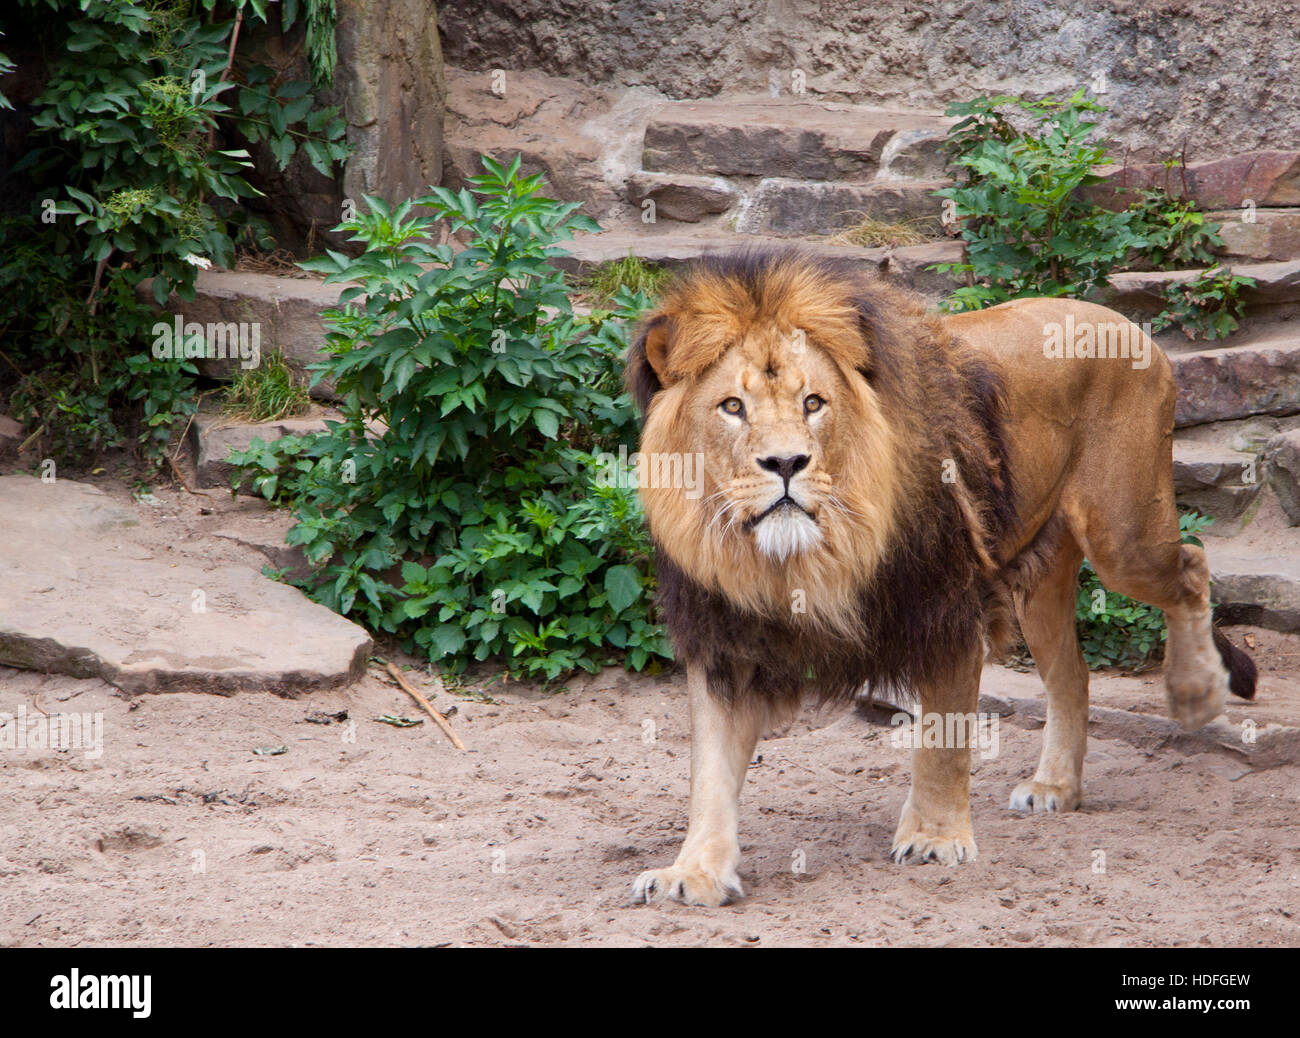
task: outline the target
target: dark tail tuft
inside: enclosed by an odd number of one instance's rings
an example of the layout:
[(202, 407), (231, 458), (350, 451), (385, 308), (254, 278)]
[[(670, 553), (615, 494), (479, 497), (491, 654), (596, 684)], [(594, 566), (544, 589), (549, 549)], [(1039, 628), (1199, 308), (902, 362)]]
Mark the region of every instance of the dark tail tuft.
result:
[(1230, 675), (1230, 690), (1234, 695), (1247, 700), (1253, 700), (1256, 693), (1257, 669), (1252, 659), (1247, 653), (1233, 645), (1217, 626), (1213, 631), (1213, 641)]

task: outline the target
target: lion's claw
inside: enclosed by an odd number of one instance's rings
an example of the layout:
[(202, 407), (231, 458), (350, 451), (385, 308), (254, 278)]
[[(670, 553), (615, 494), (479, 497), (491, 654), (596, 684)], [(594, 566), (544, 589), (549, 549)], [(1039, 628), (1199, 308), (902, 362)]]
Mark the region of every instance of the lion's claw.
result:
[(718, 908), (744, 896), (739, 877), (732, 868), (720, 875), (702, 866), (674, 867), (643, 872), (634, 883), (632, 898), (634, 902), (648, 904), (664, 900), (675, 900), (685, 904)]

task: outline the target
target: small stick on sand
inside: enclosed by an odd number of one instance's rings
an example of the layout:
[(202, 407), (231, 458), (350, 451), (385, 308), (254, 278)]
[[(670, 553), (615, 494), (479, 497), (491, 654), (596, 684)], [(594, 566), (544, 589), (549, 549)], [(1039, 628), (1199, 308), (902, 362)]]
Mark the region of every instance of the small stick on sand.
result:
[(183, 474), (176, 461), (173, 457), (168, 456), (168, 461), (174, 475), (186, 492), (195, 496), (202, 496), (211, 500), (211, 494), (203, 491), (198, 491), (190, 488)]
[(442, 714), (438, 712), (424, 696), (407, 681), (395, 664), (391, 662), (385, 662), (385, 669), (410, 696), (416, 700), (419, 704), (433, 719), (456, 748), (463, 751), (465, 747)]

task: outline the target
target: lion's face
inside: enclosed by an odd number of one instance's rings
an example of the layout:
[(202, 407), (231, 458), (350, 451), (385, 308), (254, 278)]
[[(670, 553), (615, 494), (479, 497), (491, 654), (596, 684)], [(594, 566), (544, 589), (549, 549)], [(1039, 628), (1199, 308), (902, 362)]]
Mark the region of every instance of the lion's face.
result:
[(641, 475), (642, 496), (652, 534), (661, 547), (694, 579), (748, 607), (849, 630), (856, 621), (856, 592), (872, 572), (893, 530), (899, 485), (896, 439), (869, 378), (870, 354), (852, 298), (845, 298), (843, 284), (804, 266), (770, 271), (760, 285), (713, 274), (684, 279), (649, 324), (643, 348), (661, 386), (649, 406), (641, 445), (642, 463), (663, 474), (675, 470), (667, 458), (702, 457), (703, 479), (693, 488)]
[[(754, 329), (745, 341), (728, 350), (695, 386), (690, 403), (693, 438), (705, 455), (705, 470), (718, 487), (712, 493), (712, 523), (721, 524), (726, 536), (751, 540), (758, 553), (778, 564), (791, 556), (818, 551), (825, 543), (823, 526), (832, 521), (829, 511), (843, 507), (836, 497), (834, 472), (840, 460), (839, 410), (848, 394), (844, 381), (820, 348), (798, 347), (793, 332), (772, 327)], [(781, 340), (789, 335), (796, 345), (783, 350)], [(774, 354), (781, 359), (776, 366), (767, 365)]]

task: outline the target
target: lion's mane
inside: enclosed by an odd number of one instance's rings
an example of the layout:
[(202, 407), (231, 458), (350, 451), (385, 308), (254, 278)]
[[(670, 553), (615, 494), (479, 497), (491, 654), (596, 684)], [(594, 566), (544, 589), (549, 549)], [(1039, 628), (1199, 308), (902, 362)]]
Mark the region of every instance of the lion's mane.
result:
[[(719, 534), (704, 502), (679, 494), (646, 509), (656, 548), (660, 610), (679, 659), (705, 668), (711, 686), (722, 694), (784, 699), (811, 693), (824, 700), (850, 697), (864, 686), (908, 692), (920, 682), (943, 680), (956, 657), (984, 639), (1001, 642), (1009, 631), (1008, 595), (1018, 563), (1000, 555), (1016, 539), (1016, 495), (1004, 435), (1006, 396), (1000, 375), (926, 311), (919, 297), (844, 265), (788, 250), (707, 257), (678, 278), (628, 354), (625, 381), (646, 421), (641, 452), (694, 452), (689, 423), (674, 415), (652, 415), (659, 406), (686, 407), (694, 380), (728, 348), (721, 331), (746, 321), (782, 320), (810, 330), (810, 344), (826, 350), (842, 373), (877, 403), (874, 427), (865, 408), (853, 428), (879, 437), (882, 415), (892, 445), (874, 481), (854, 468), (833, 474), (840, 491), (875, 505), (876, 531), (850, 530), (880, 550), (840, 560), (832, 573), (815, 567), (790, 578), (789, 569), (753, 554), (745, 561), (708, 547)], [(811, 601), (850, 602), (832, 616), (792, 613), (784, 596), (796, 578)], [(649, 338), (658, 338), (661, 363), (652, 365), (646, 349)], [(836, 516), (837, 522), (862, 523), (860, 511)]]

